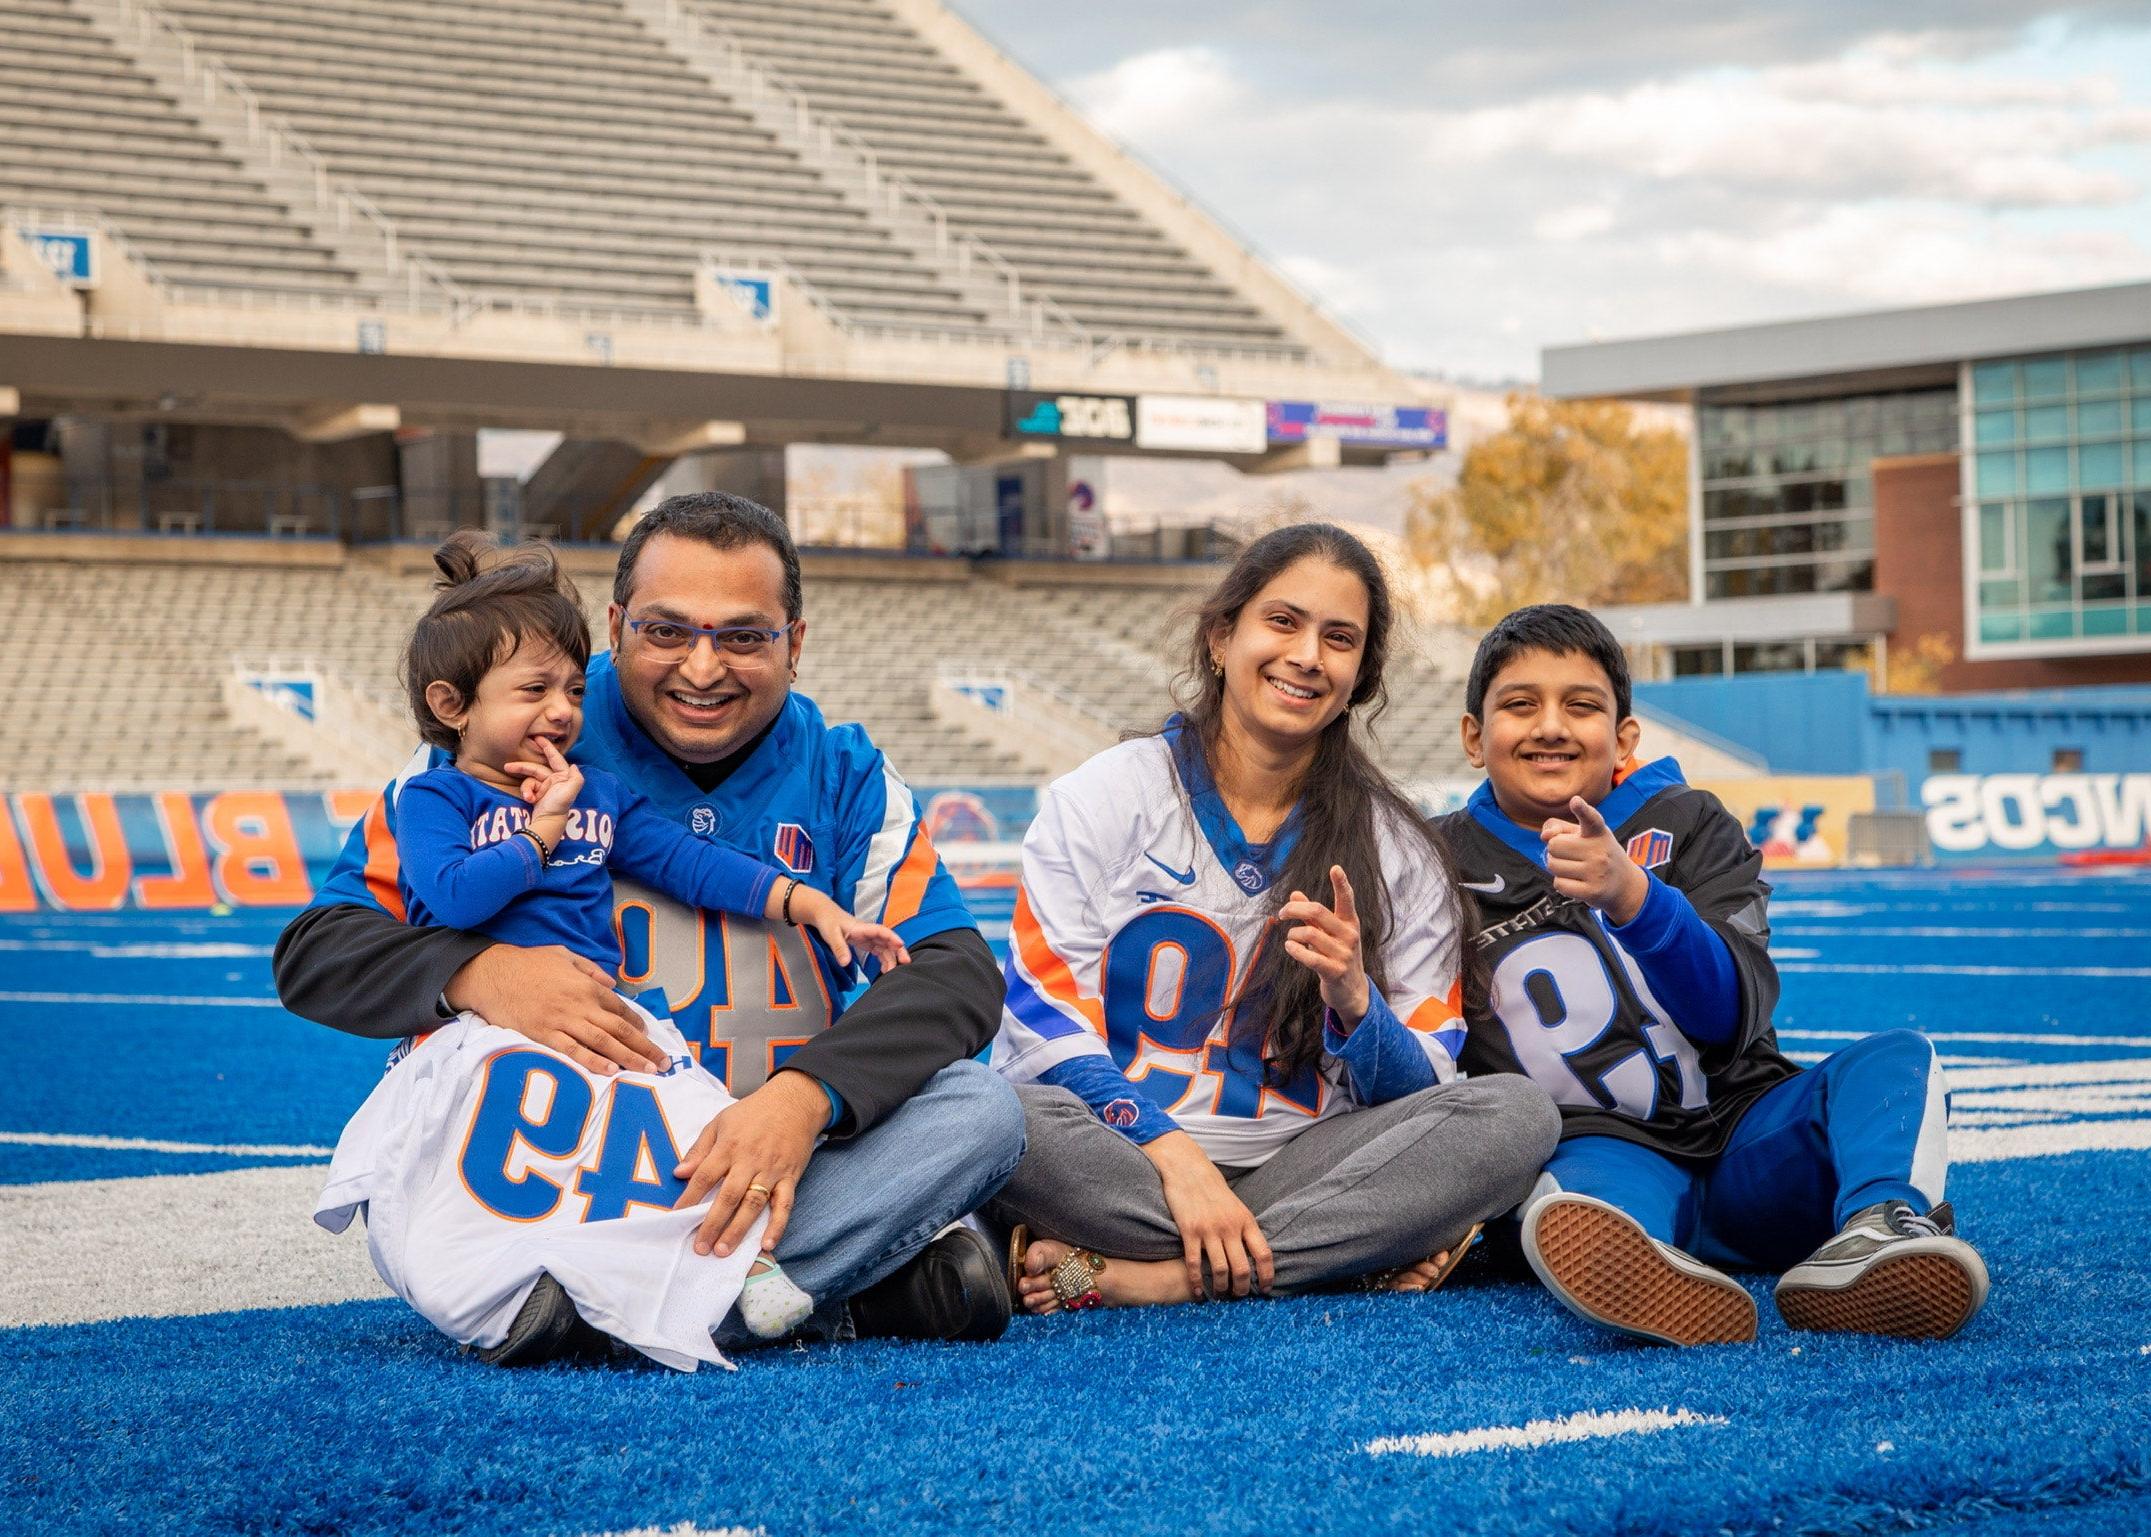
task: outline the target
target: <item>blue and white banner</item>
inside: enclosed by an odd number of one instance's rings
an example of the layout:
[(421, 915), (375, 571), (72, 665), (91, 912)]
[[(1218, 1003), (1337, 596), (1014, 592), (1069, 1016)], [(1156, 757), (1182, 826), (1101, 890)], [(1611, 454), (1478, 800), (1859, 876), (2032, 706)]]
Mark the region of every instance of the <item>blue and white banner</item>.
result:
[(1270, 444), (1285, 445), (1302, 443), (1314, 438), (1329, 438), (1346, 445), (1429, 450), (1447, 447), (1446, 412), (1437, 408), (1332, 402), (1272, 401), (1267, 404), (1267, 434)]
[(2097, 851), (2119, 852), (2143, 849), (2151, 835), (2151, 772), (2125, 773), (2019, 773), (1929, 776), (1920, 787), (1928, 835), (1938, 856), (2056, 856)]
[(96, 246), (94, 232), (78, 228), (54, 226), (42, 228), (24, 228), (19, 231), (22, 237), (61, 281), (74, 288), (91, 289), (97, 286)]

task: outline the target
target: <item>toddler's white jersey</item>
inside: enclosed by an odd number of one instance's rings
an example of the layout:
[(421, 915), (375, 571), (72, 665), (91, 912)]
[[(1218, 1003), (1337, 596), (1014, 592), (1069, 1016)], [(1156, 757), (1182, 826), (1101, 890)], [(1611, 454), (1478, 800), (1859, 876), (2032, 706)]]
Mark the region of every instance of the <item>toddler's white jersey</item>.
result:
[[(1047, 788), (1024, 842), (1022, 876), (1007, 966), (1007, 999), (991, 1062), (1014, 1081), (1029, 1081), (1081, 1055), (1106, 1055), (1221, 1166), (1258, 1166), (1312, 1122), (1354, 1108), (1349, 1075), (1332, 1057), (1284, 1085), (1268, 1083), (1254, 1051), (1231, 1043), (1228, 1003), (1241, 993), (1279, 898), (1268, 887), (1267, 850), (1246, 846), (1194, 754), (1183, 788), (1168, 739), (1154, 737), (1119, 743)], [(1388, 1004), (1425, 1050), (1439, 1082), (1453, 1079), (1461, 1044), (1459, 940), (1437, 861), (1403, 829), (1384, 827), (1380, 843), (1392, 929), (1385, 950)]]
[(589, 1074), (563, 1056), (468, 1013), (397, 1050), (383, 1079), (342, 1133), (314, 1219), (338, 1234), (363, 1209), (373, 1264), (392, 1289), (444, 1333), (469, 1346), (498, 1345), (542, 1272), (552, 1274), (590, 1324), (667, 1365), (691, 1372), (698, 1361), (727, 1366), (709, 1332), (730, 1312), (758, 1250), (764, 1215), (731, 1257), (697, 1256), (691, 1238), (707, 1206), (675, 1211), (686, 1184), (673, 1174), (680, 1156), (732, 1097), (709, 1072), (691, 1061), (686, 1042), (670, 1022), (639, 1010), (646, 1033), (671, 1059), (666, 1073)]

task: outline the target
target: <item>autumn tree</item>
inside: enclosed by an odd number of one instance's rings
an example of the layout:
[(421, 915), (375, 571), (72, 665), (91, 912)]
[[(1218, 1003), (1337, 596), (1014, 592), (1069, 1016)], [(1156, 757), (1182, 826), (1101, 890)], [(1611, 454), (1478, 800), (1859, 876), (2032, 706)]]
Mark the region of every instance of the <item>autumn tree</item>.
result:
[(1554, 600), (1586, 606), (1679, 600), (1686, 589), (1688, 455), (1686, 440), (1677, 430), (1639, 427), (1630, 408), (1613, 400), (1564, 401), (1517, 393), (1509, 398), (1509, 425), (1468, 449), (1454, 487), (1416, 490), (1406, 529), (1414, 557), (1450, 576), (1460, 623), (1485, 626), (1517, 606)]

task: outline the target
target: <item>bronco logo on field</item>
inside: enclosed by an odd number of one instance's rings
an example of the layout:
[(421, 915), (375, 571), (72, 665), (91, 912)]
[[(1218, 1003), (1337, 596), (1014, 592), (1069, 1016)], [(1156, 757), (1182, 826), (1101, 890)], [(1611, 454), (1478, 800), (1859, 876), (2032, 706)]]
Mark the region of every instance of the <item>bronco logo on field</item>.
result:
[(786, 822), (778, 824), (773, 845), (773, 852), (778, 861), (795, 874), (802, 875), (812, 871), (814, 862), (814, 849), (810, 836), (800, 824)]

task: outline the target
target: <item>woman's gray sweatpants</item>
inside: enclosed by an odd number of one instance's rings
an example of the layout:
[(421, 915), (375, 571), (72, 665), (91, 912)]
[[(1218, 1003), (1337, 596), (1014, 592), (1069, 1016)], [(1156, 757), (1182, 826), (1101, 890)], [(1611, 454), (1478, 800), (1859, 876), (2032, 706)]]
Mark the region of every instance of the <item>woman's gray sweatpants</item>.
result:
[[(1220, 1169), (1256, 1219), (1273, 1252), (1275, 1292), (1299, 1290), (1426, 1258), (1526, 1197), (1558, 1141), (1560, 1115), (1545, 1092), (1521, 1075), (1497, 1075), (1440, 1084), (1380, 1106), (1337, 1114), (1311, 1125), (1259, 1167)], [(1016, 1086), (1026, 1117), (1027, 1148), (1011, 1178), (985, 1210), (994, 1220), (1113, 1257), (1137, 1260), (1179, 1259), (1185, 1252), (1154, 1167), (1139, 1147), (1100, 1121), (1074, 1092), (1033, 1082)]]

